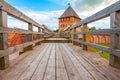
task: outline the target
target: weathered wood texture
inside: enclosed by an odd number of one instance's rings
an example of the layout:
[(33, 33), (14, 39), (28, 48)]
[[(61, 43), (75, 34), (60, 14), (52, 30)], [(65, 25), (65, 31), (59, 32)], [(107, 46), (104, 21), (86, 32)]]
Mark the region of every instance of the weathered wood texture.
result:
[(72, 28), (70, 29), (81, 26), (83, 24), (90, 23), (104, 18), (110, 16), (111, 13), (115, 12), (120, 10), (120, 1), (117, 1), (116, 3), (102, 10), (97, 13), (96, 13), (93, 15), (83, 20), (81, 20), (83, 21), (79, 23), (74, 25), (75, 26), (70, 27)]
[(41, 25), (33, 20), (33, 19), (30, 18), (15, 8), (13, 7), (9, 4), (4, 1), (3, 1), (1, 2), (0, 3), (0, 9), (8, 13), (8, 15), (12, 16), (20, 20), (24, 21), (28, 23), (32, 23), (33, 25), (37, 27), (41, 27), (42, 28), (41, 26), (43, 25)]
[[(120, 1), (117, 1), (117, 2), (110, 6), (100, 11), (89, 17), (74, 25), (69, 29), (73, 30), (74, 30), (74, 29), (82, 26), (82, 32), (78, 32), (74, 31), (75, 32), (69, 32), (73, 35), (77, 35), (82, 34), (83, 38), (82, 36), (82, 41), (78, 40), (75, 40), (74, 36), (72, 39), (72, 42), (76, 41), (77, 42), (82, 44), (83, 50), (87, 50), (88, 45), (89, 46), (97, 48), (103, 51), (105, 51), (109, 52), (111, 56), (110, 57), (110, 65), (120, 68), (120, 56), (119, 58), (120, 54), (119, 55), (120, 51), (120, 43), (119, 45), (120, 39)], [(111, 39), (110, 40), (110, 45), (111, 47), (109, 48), (94, 44), (87, 41), (86, 39), (87, 37), (85, 36), (90, 34), (101, 35), (110, 35)], [(83, 30), (88, 26), (86, 25), (92, 22), (97, 21), (104, 18), (108, 17), (109, 15), (111, 19), (110, 18), (110, 22), (111, 26), (110, 24), (111, 29), (93, 30), (95, 31), (87, 31)]]
[[(8, 34), (6, 33), (0, 33), (0, 50), (5, 50), (3, 51), (8, 52), (6, 51), (8, 47), (7, 41), (8, 43)], [(4, 56), (0, 57), (0, 69), (4, 69), (8, 67), (9, 65), (9, 57), (10, 56), (6, 55), (6, 53), (4, 53), (2, 54), (6, 56)], [(7, 24), (7, 13), (4, 11), (0, 10), (0, 27), (8, 27)]]
[[(120, 52), (120, 34), (112, 34), (111, 32), (110, 41), (111, 47), (110, 45), (111, 50), (110, 55), (111, 53), (110, 58), (110, 65), (112, 65), (112, 66), (120, 68), (120, 56), (117, 56), (113, 54), (117, 52), (113, 52), (116, 50), (118, 51), (119, 49), (119, 51), (118, 55)], [(112, 14), (110, 15), (111, 21), (111, 29), (117, 28), (115, 29), (120, 29), (120, 11), (117, 12), (110, 13)]]
[(47, 39), (46, 39), (42, 42), (47, 43), (69, 43), (71, 41), (65, 38), (49, 38)]
[(0, 33), (10, 33), (23, 34), (39, 34), (43, 35), (45, 33), (40, 32), (36, 32), (28, 30), (23, 30), (12, 28), (6, 28), (0, 27)]
[[(20, 53), (25, 51), (28, 50), (32, 50), (33, 46), (33, 45), (40, 44), (40, 43), (43, 39), (44, 35), (52, 36), (47, 34), (51, 34), (53, 32), (49, 30), (48, 31), (47, 27), (43, 27), (45, 26), (39, 24), (32, 19), (27, 16), (18, 10), (7, 3), (3, 0), (0, 0), (0, 69), (3, 69), (8, 67), (9, 63), (9, 59), (8, 57), (10, 53), (17, 50), (21, 52)], [(7, 21), (7, 17), (8, 15), (18, 19), (27, 23), (28, 25), (28, 30), (24, 30), (16, 29), (8, 28), (7, 23), (8, 25)], [(25, 35), (24, 39), (23, 44), (17, 45), (18, 46), (14, 46), (14, 48), (9, 48), (8, 50), (8, 35), (9, 33), (24, 34), (25, 34)], [(38, 27), (38, 32), (34, 32), (33, 29), (34, 25), (36, 27)], [(34, 41), (33, 36), (34, 35), (36, 35), (36, 39)]]
[[(29, 51), (23, 54), (16, 59), (10, 62), (10, 67), (3, 71), (0, 71), (0, 80), (39, 80), (119, 80), (120, 78), (120, 72), (119, 70), (109, 66), (108, 63), (108, 61), (103, 59), (98, 55), (92, 53), (88, 53), (84, 51), (79, 47), (75, 46), (74, 47), (70, 44), (56, 43), (46, 43), (34, 48), (33, 51)], [(92, 54), (90, 57), (88, 56), (91, 54)], [(84, 55), (87, 54), (89, 55)], [(92, 56), (94, 57), (91, 57)]]

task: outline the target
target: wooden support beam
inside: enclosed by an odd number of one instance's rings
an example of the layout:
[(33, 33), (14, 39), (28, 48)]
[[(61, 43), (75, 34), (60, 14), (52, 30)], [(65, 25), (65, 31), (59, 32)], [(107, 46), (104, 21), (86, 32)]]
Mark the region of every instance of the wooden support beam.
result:
[[(82, 37), (82, 42), (86, 42), (86, 34), (83, 34)], [(83, 24), (82, 27), (82, 32), (84, 32), (86, 27), (87, 27), (87, 24)], [(87, 50), (87, 46), (83, 44), (82, 45), (83, 50)]]
[(0, 2), (1, 2), (5, 0), (0, 0)]
[[(28, 38), (27, 42), (32, 41), (33, 41), (33, 34), (28, 34), (27, 38)], [(33, 31), (33, 25), (34, 24), (30, 23), (28, 25), (28, 30)], [(24, 49), (27, 50), (32, 50), (33, 48), (33, 44), (31, 45)]]
[[(72, 44), (75, 45), (74, 39), (76, 38), (76, 34), (72, 34)], [(75, 33), (76, 32), (76, 28), (73, 28), (72, 31), (72, 33)]]
[(70, 29), (68, 29), (68, 41), (70, 38)]
[[(29, 42), (33, 41), (33, 37), (32, 34), (26, 34), (25, 37), (25, 41), (23, 42)], [(32, 50), (33, 48), (33, 44), (30, 45), (26, 47), (23, 47), (23, 51), (22, 49), (20, 53), (21, 54), (26, 51), (28, 50)], [(28, 23), (28, 29), (29, 31), (33, 31), (33, 24), (32, 23)]]
[[(41, 38), (41, 34), (37, 34), (37, 39), (40, 39)], [(41, 41), (40, 41), (36, 43), (36, 45), (40, 45), (41, 43)], [(42, 28), (38, 28), (38, 32), (41, 32), (42, 34), (41, 29)]]
[[(8, 49), (8, 34), (6, 33), (0, 33), (0, 50), (4, 50), (4, 51)], [(7, 27), (7, 13), (1, 10), (0, 11), (0, 27)], [(8, 67), (9, 65), (9, 55), (7, 55), (0, 58), (0, 69), (4, 69)], [(3, 52), (3, 54), (4, 54), (4, 53)], [(6, 53), (5, 52), (5, 54), (6, 54)]]
[[(110, 40), (111, 48), (110, 57), (109, 64), (112, 66), (120, 68), (120, 57), (115, 55), (114, 54), (114, 50), (119, 49), (120, 49), (120, 34), (115, 34), (111, 33)], [(113, 29), (115, 28), (118, 29), (116, 28), (120, 29), (120, 11), (116, 12), (115, 12), (111, 14), (111, 28)]]
[(13, 17), (28, 23), (32, 23), (33, 25), (37, 27), (41, 27), (42, 28), (40, 24), (36, 22), (32, 19), (27, 16), (12, 6), (4, 1), (1, 0), (0, 5), (0, 9), (6, 12), (7, 12), (7, 14)]
[(83, 24), (84, 22), (84, 24), (93, 22), (107, 17), (112, 13), (116, 11), (119, 11), (120, 9), (120, 0), (118, 1), (112, 5), (98, 12), (87, 18), (83, 20), (81, 20), (83, 21), (78, 23), (78, 24), (73, 25), (70, 29), (81, 26)]

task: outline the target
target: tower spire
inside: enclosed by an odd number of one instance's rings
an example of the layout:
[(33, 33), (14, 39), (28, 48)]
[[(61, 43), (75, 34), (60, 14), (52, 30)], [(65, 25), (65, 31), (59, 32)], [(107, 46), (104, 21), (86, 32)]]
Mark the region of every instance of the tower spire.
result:
[(70, 2), (69, 4), (68, 2), (68, 6), (71, 6)]

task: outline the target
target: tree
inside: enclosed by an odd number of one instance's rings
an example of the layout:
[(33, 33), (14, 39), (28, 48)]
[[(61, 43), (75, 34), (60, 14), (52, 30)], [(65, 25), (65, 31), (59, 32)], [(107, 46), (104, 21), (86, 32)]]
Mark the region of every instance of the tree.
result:
[(58, 32), (58, 29), (57, 29), (52, 32)]
[(89, 28), (89, 30), (95, 30), (97, 29), (93, 26), (94, 27)]

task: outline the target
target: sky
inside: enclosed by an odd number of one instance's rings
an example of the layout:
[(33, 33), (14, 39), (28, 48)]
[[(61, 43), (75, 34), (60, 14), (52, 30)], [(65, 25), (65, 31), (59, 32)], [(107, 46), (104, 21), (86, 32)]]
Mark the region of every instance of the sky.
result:
[[(88, 17), (103, 9), (108, 6), (114, 3), (119, 0), (5, 0), (5, 1), (19, 10), (34, 20), (40, 24), (44, 24), (50, 29), (54, 30), (58, 29), (58, 19), (62, 14), (68, 7), (68, 3), (70, 3), (73, 8), (79, 16), (79, 17), (83, 19), (83, 20)], [(27, 29), (28, 24), (21, 21), (14, 19), (16, 18), (8, 17), (8, 26), (11, 27), (15, 27), (20, 28), (22, 27), (23, 29)], [(89, 24), (88, 26), (91, 27), (95, 26), (97, 29), (102, 28), (100, 29), (105, 28), (110, 28), (110, 24), (109, 23), (110, 19), (109, 17), (104, 19), (103, 19), (99, 21)]]

